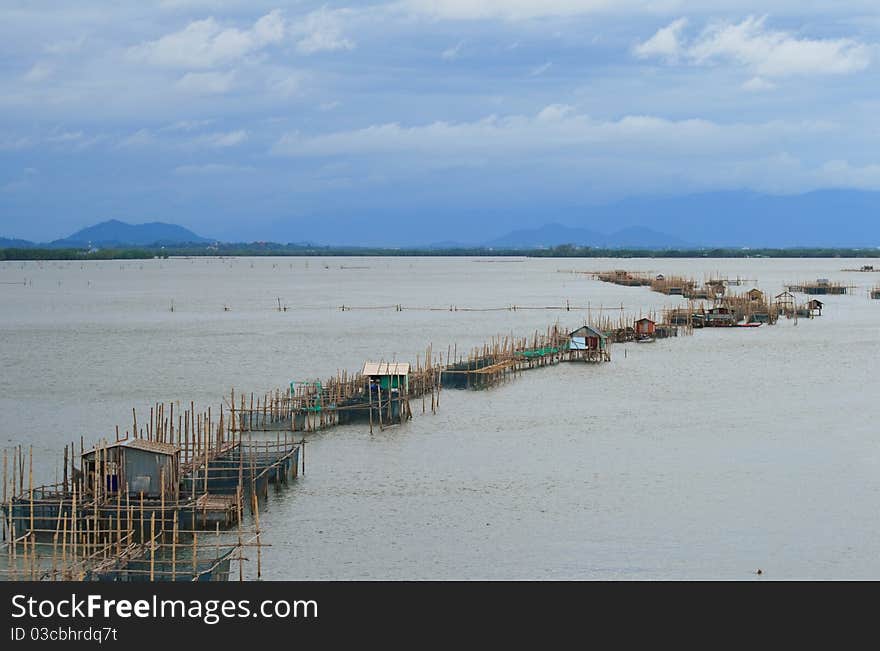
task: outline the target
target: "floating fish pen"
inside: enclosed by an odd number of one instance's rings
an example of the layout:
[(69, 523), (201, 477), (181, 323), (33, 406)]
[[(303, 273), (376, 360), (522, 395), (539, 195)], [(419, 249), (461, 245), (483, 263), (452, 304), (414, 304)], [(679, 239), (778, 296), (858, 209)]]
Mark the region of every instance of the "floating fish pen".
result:
[(467, 389), (485, 389), (507, 381), (523, 371), (557, 364), (561, 361), (583, 356), (578, 353), (573, 355), (570, 346), (570, 337), (554, 324), (543, 333), (536, 332), (529, 338), (499, 337), (484, 345), (470, 351), (466, 358), (453, 353), (452, 362), (444, 366), (440, 374), (440, 382), (444, 388)]
[(729, 293), (722, 297), (715, 299), (710, 307), (703, 303), (692, 303), (687, 306), (667, 309), (664, 313), (663, 322), (673, 325), (686, 327), (691, 330), (708, 327), (732, 327), (742, 323), (755, 323), (776, 324), (780, 312), (778, 307), (767, 300), (762, 293), (750, 292), (742, 295)]
[(609, 331), (605, 331), (608, 338), (612, 343), (624, 343), (634, 341), (639, 337), (634, 327), (629, 325), (618, 328), (615, 328)]
[(696, 310), (692, 307), (688, 308), (679, 307), (677, 308), (671, 308), (664, 311), (664, 321), (670, 325), (679, 326), (686, 326), (694, 328), (699, 328), (703, 327), (704, 313)]
[(700, 287), (695, 280), (677, 276), (651, 275), (644, 273), (616, 270), (607, 272), (591, 272), (591, 276), (598, 280), (624, 286), (648, 286), (654, 291), (667, 295), (676, 295), (694, 299), (710, 299), (714, 294), (709, 287)]
[(847, 294), (851, 287), (837, 282), (833, 282), (828, 279), (821, 278), (813, 282), (807, 282), (795, 284), (790, 284), (786, 286), (787, 291), (812, 295), (843, 295)]
[[(258, 575), (262, 573), (262, 543), (257, 515), (255, 529), (238, 528), (235, 532), (184, 530), (175, 517), (170, 528), (163, 528), (154, 513), (146, 522), (138, 520), (138, 512), (132, 509), (123, 514), (121, 520), (104, 523), (86, 518), (61, 517), (53, 528), (46, 530), (29, 530), (18, 536), (13, 532), (0, 548), (0, 579), (18, 581), (91, 581), (114, 582), (175, 581), (226, 581), (230, 579), (231, 563), (238, 561), (239, 579), (243, 579), (244, 549), (257, 547)], [(138, 540), (138, 527), (145, 528), (143, 539)]]
[(683, 295), (687, 298), (695, 300), (707, 300), (712, 298), (713, 294), (708, 287), (694, 287), (692, 290), (688, 291)]
[(659, 274), (654, 276), (619, 270), (609, 272), (594, 272), (590, 275), (599, 280), (627, 286), (649, 285), (652, 291), (671, 296), (681, 296), (690, 300), (718, 301), (727, 295), (729, 286), (743, 284), (745, 280), (738, 278), (734, 279), (726, 278), (708, 278), (701, 285), (696, 279), (679, 276)]
[(736, 322), (775, 324), (778, 320), (778, 311), (762, 292), (757, 289), (753, 289), (743, 294), (728, 293), (722, 298), (716, 300), (716, 306), (724, 307), (733, 314)]
[[(138, 427), (136, 410), (132, 412), (134, 432), (147, 434), (149, 438), (128, 435), (99, 443), (86, 451), (81, 438), (78, 467), (74, 444), (65, 445), (61, 483), (33, 486), (33, 448), (26, 455), (20, 445), (10, 455), (4, 449), (3, 464), (2, 528), (5, 554), (0, 557), (0, 578), (43, 580), (226, 580), (230, 561), (242, 558), (242, 518), (243, 505), (250, 499), (259, 544), (259, 497), (268, 497), (269, 483), (278, 487), (297, 477), (305, 464), (303, 441), (286, 432), (240, 432), (221, 407), (219, 421), (215, 424), (209, 411), (201, 415), (192, 410), (179, 411), (175, 422), (173, 404), (152, 407), (145, 427)], [(206, 531), (230, 530), (238, 525), (238, 536), (200, 547), (199, 541)]]
[(662, 325), (671, 326), (681, 331), (685, 334), (692, 334), (694, 329), (699, 329), (705, 327), (706, 308), (704, 302), (696, 303), (690, 300), (687, 306), (684, 306), (665, 309), (662, 314)]
[(650, 286), (653, 291), (672, 296), (682, 296), (686, 297), (691, 296), (696, 289), (697, 285), (696, 281), (682, 277), (658, 275), (652, 281)]
[(613, 270), (615, 271), (596, 272), (592, 275), (599, 280), (624, 286), (651, 286), (652, 280), (647, 274), (636, 272), (631, 272), (624, 270)]
[[(315, 431), (334, 426), (362, 422), (378, 423), (380, 427), (404, 422), (412, 417), (410, 399), (431, 397), (432, 410), (436, 409), (441, 383), (442, 353), (438, 364), (430, 347), (426, 351), (424, 364), (418, 359), (414, 365), (396, 362), (366, 362), (360, 372), (352, 374), (343, 371), (326, 380), (292, 381), (284, 391), (276, 391), (274, 395), (281, 396), (279, 411), (274, 421), (276, 428), (291, 431)], [(247, 431), (261, 422), (260, 404), (251, 397), (250, 407), (240, 395), (240, 405), (232, 408), (239, 431)], [(229, 403), (235, 404), (234, 395)]]
[(240, 558), (241, 550), (238, 546), (219, 539), (213, 542), (208, 534), (201, 539), (191, 534), (185, 542), (178, 539), (177, 543), (159, 542), (135, 547), (126, 554), (112, 556), (85, 571), (82, 580), (89, 581), (116, 582), (179, 581), (200, 582), (229, 580), (231, 562)]
[(679, 327), (671, 324), (657, 324), (654, 335), (656, 338), (661, 339), (676, 337), (679, 335)]

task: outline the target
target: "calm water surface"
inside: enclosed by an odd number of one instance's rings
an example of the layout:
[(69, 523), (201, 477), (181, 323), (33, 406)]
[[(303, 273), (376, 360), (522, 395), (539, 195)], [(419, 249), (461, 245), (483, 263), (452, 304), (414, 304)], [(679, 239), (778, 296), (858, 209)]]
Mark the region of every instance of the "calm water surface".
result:
[[(265, 577), (276, 579), (748, 579), (759, 566), (772, 579), (854, 578), (880, 579), (880, 372), (880, 302), (866, 298), (880, 274), (843, 273), (863, 260), (646, 260), (371, 258), (241, 258), (97, 262), (0, 263), (0, 444), (34, 444), (41, 480), (54, 481), (64, 441), (112, 436), (116, 425), (128, 426), (131, 408), (174, 399), (216, 406), (229, 389), (263, 392), (295, 380), (322, 378), (343, 369), (357, 370), (366, 359), (414, 360), (431, 342), (436, 352), (455, 344), (461, 350), (499, 334), (525, 335), (554, 322), (574, 328), (588, 315), (586, 311), (427, 311), (361, 308), (393, 305), (483, 307), (573, 305), (638, 315), (681, 301), (646, 290), (605, 284), (565, 271), (621, 268), (704, 278), (712, 274), (749, 279), (748, 285), (776, 294), (784, 283), (826, 277), (857, 285), (853, 296), (827, 297), (824, 317), (749, 330), (709, 330), (648, 346), (616, 345), (610, 365), (569, 365), (537, 370), (489, 392), (443, 391), (439, 413), (423, 415), (416, 400), (412, 422), (371, 436), (366, 426), (341, 427), (307, 436), (307, 474), (288, 490), (271, 496), (262, 518), (266, 532)], [(277, 297), (290, 310), (275, 311)]]

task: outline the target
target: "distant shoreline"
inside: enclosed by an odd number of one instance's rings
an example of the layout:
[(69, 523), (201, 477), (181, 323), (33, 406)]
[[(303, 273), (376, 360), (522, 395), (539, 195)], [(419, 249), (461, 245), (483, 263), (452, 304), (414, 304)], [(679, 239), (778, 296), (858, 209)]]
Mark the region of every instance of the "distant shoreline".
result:
[(529, 249), (461, 248), (440, 249), (434, 248), (328, 247), (295, 245), (248, 244), (226, 244), (208, 247), (202, 246), (108, 248), (95, 250), (47, 248), (0, 248), (0, 261), (103, 260), (139, 260), (159, 258), (198, 257), (476, 257), (591, 258), (867, 258), (880, 259), (880, 248), (837, 248), (803, 247), (781, 248), (698, 248), (664, 249), (623, 248), (617, 249), (562, 245), (554, 247)]

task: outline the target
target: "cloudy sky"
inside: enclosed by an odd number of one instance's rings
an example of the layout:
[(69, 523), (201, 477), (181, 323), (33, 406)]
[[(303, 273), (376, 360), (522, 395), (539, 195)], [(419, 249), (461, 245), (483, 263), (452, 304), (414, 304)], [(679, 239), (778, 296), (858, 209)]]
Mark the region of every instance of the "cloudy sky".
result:
[(879, 14), (876, 0), (698, 0), (400, 0), (351, 3), (245, 0), (75, 1), (5, 0), (0, 7), (0, 235), (45, 241), (105, 219), (176, 222), (212, 238), (252, 239), (397, 242), (474, 241), (518, 227), (555, 221), (576, 224), (589, 206), (635, 197), (743, 190), (773, 194), (796, 194), (822, 189), (880, 190)]

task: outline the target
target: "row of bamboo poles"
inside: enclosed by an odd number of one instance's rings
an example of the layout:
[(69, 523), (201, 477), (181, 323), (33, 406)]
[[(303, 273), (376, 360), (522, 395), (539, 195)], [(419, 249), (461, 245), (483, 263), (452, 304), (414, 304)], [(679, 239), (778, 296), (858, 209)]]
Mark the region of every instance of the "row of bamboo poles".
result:
[[(243, 527), (243, 483), (244, 455), (239, 457), (239, 482), (233, 504), (236, 533), (221, 532), (219, 521), (212, 535), (202, 528), (180, 526), (182, 511), (175, 485), (165, 481), (164, 469), (160, 482), (162, 489), (158, 500), (136, 494), (127, 487), (110, 495), (104, 493), (104, 472), (92, 473), (90, 486), (85, 473), (77, 472), (66, 489), (62, 484), (36, 488), (33, 481), (33, 446), (26, 453), (22, 446), (16, 446), (11, 457), (5, 449), (3, 455), (3, 502), (6, 515), (2, 522), (6, 565), (0, 569), (0, 577), (9, 580), (97, 580), (117, 575), (129, 580), (210, 580), (224, 562), (227, 576), (229, 562), (238, 561), (239, 578), (243, 578), (244, 549), (255, 546), (257, 554), (257, 577), (262, 574), (262, 546), (258, 493), (250, 490), (253, 529)], [(106, 466), (107, 444), (103, 441), (94, 449), (96, 463)], [(16, 505), (23, 507), (28, 526), (21, 532), (16, 524), (23, 518), (14, 516)], [(41, 526), (47, 519), (41, 512), (51, 506), (54, 513), (54, 527)], [(196, 525), (200, 499), (189, 502), (193, 510), (191, 523)], [(256, 456), (250, 455), (250, 476), (256, 476)], [(22, 488), (26, 457), (27, 461), (27, 489)], [(9, 477), (10, 460), (13, 471)]]
[[(696, 279), (679, 276), (652, 275), (645, 273), (616, 270), (601, 272), (584, 272), (599, 280), (625, 286), (647, 286), (653, 291), (672, 296), (681, 296), (688, 299), (688, 305), (664, 309), (662, 319), (663, 323), (684, 326), (686, 332), (703, 325), (713, 325), (713, 314), (732, 314), (732, 323), (747, 322), (758, 322), (773, 324), (782, 316), (789, 318), (805, 317), (810, 318), (821, 315), (821, 303), (814, 301), (798, 304), (794, 295), (788, 290), (771, 299), (756, 288), (742, 294), (729, 291), (729, 284), (740, 285), (747, 281), (740, 278), (734, 280), (710, 277), (700, 283)], [(804, 290), (804, 285), (793, 289)], [(841, 286), (832, 284), (831, 286), (846, 289)], [(832, 291), (828, 293), (843, 293)]]

